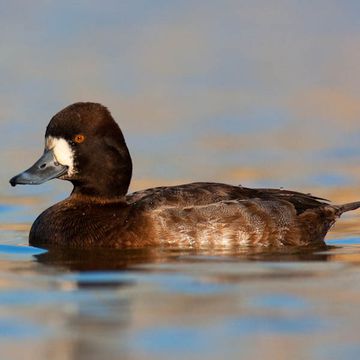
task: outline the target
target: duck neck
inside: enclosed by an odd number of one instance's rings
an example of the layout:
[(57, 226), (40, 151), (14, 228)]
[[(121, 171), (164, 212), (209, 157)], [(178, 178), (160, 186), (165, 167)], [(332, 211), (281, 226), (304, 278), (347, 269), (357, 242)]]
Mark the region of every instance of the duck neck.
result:
[(127, 194), (131, 179), (132, 171), (132, 167), (130, 162), (130, 164), (119, 169), (115, 172), (107, 173), (103, 173), (98, 176), (90, 176), (85, 179), (81, 179), (72, 181), (74, 187), (71, 195), (93, 197), (100, 199), (108, 199), (124, 197)]

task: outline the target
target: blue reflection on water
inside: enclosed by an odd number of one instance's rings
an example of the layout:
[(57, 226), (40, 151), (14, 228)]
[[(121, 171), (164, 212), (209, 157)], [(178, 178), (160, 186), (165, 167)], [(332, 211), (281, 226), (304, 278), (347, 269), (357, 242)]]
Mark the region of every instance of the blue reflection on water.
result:
[(0, 319), (0, 340), (5, 340), (10, 338), (14, 339), (23, 339), (43, 337), (49, 334), (48, 330), (42, 325), (38, 325), (30, 322), (26, 322), (24, 319), (18, 320), (13, 318), (8, 319)]
[(231, 289), (231, 285), (230, 284), (215, 282), (208, 282), (200, 281), (191, 276), (180, 274), (167, 274), (153, 275), (149, 276), (147, 273), (147, 278), (153, 282), (155, 282), (160, 285), (163, 290), (173, 293), (177, 293), (195, 295), (202, 295), (219, 294)]
[(308, 303), (304, 299), (288, 294), (268, 294), (266, 295), (261, 295), (255, 298), (250, 300), (251, 306), (257, 308), (261, 308), (279, 310), (303, 310), (308, 307)]
[(7, 305), (32, 308), (40, 306), (48, 306), (56, 304), (76, 303), (83, 301), (88, 301), (92, 298), (88, 294), (84, 292), (70, 291), (68, 292), (59, 290), (45, 291), (33, 289), (29, 290), (16, 289), (9, 291), (0, 291), (0, 305), (5, 306)]
[(350, 184), (353, 182), (353, 178), (344, 174), (332, 173), (321, 173), (315, 175), (311, 177), (312, 183), (313, 183), (319, 186), (329, 186), (327, 187), (336, 186), (345, 186)]
[(344, 239), (337, 239), (326, 242), (330, 245), (360, 245), (360, 238), (352, 238), (346, 239), (346, 238)]
[(0, 244), (0, 256), (3, 254), (21, 255), (30, 256), (41, 254), (47, 252), (47, 250), (35, 247), (29, 246), (16, 246), (12, 245)]
[(135, 345), (146, 351), (155, 352), (167, 352), (172, 351), (179, 352), (179, 351), (187, 353), (201, 351), (202, 353), (210, 351), (213, 343), (209, 337), (210, 333), (208, 331), (200, 330), (195, 328), (187, 327), (177, 328), (168, 326), (170, 327), (165, 327), (141, 331), (136, 334), (130, 341)]
[(5, 212), (12, 211), (16, 209), (16, 206), (7, 204), (0, 204), (0, 212)]
[(241, 342), (249, 337), (280, 334), (290, 335), (305, 334), (321, 331), (325, 325), (319, 318), (306, 316), (304, 317), (295, 317), (246, 316), (236, 319), (230, 319), (216, 325), (205, 326), (201, 327), (197, 326), (184, 326), (178, 327), (166, 326), (138, 331), (130, 340), (130, 344), (141, 348), (146, 351), (158, 353), (171, 351), (180, 352), (199, 352), (203, 353), (218, 351), (219, 339), (226, 343), (235, 340)]
[(261, 334), (269, 333), (270, 334), (275, 333), (294, 334), (298, 333), (307, 334), (323, 329), (324, 325), (320, 319), (312, 316), (291, 317), (269, 316), (245, 316), (230, 322), (232, 331), (241, 334), (251, 335), (256, 333)]

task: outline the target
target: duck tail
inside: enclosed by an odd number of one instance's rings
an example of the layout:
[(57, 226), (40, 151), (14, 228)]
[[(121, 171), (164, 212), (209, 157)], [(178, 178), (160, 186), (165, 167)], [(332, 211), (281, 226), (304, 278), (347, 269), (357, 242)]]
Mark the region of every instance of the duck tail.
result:
[(358, 202), (345, 203), (347, 204), (339, 205), (338, 208), (339, 212), (339, 216), (345, 212), (355, 210), (359, 208), (360, 208), (360, 201), (356, 201)]

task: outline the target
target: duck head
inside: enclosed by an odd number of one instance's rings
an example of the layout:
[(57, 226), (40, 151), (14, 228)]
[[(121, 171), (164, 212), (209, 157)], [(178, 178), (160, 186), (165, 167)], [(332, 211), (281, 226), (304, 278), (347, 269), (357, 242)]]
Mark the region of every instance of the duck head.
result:
[(54, 178), (71, 181), (74, 186), (73, 194), (103, 197), (113, 197), (124, 196), (127, 192), (130, 183), (132, 172), (132, 165), (131, 158), (122, 133), (107, 108), (97, 103), (86, 103), (74, 103), (62, 110), (53, 117), (47, 127), (45, 135), (45, 147), (43, 155), (30, 168), (14, 177), (9, 181), (12, 186), (19, 184), (40, 184)]

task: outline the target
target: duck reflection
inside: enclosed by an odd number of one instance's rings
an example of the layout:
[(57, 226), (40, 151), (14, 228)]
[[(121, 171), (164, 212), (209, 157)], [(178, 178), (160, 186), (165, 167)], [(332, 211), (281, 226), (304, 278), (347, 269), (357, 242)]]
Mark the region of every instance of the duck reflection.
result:
[[(221, 314), (222, 318), (242, 317), (248, 294), (235, 284), (256, 282), (255, 289), (262, 289), (264, 284), (271, 284), (275, 288), (280, 283), (276, 280), (311, 277), (315, 277), (320, 273), (316, 263), (328, 261), (332, 257), (328, 254), (336, 247), (324, 246), (313, 247), (288, 247), (274, 249), (261, 247), (230, 249), (164, 249), (160, 248), (123, 250), (119, 249), (79, 249), (49, 248), (48, 252), (36, 255), (37, 261), (47, 267), (58, 268), (61, 278), (60, 283), (74, 294), (85, 294), (84, 298), (74, 302), (71, 312), (67, 312), (63, 327), (67, 333), (69, 329), (79, 335), (68, 340), (64, 346), (68, 349), (69, 359), (101, 358), (116, 359), (120, 351), (123, 359), (130, 359), (134, 351), (143, 352), (141, 344), (134, 348), (134, 343), (128, 344), (128, 340), (140, 334), (152, 324), (151, 331), (161, 330), (160, 324), (178, 324), (180, 319), (186, 319), (189, 329), (196, 328), (199, 322), (208, 326), (208, 321), (203, 314)], [(295, 266), (299, 262), (309, 262), (307, 268)], [(237, 289), (237, 297), (232, 297), (230, 289)], [(279, 267), (278, 262), (287, 262), (290, 266)], [(240, 308), (238, 302), (239, 298), (243, 299)], [(252, 314), (252, 309), (245, 308)]]
[[(219, 261), (228, 262), (235, 262), (267, 261), (278, 262), (301, 261), (328, 261), (330, 258), (329, 250), (334, 249), (336, 247), (321, 244), (317, 246), (287, 247), (280, 248), (278, 247), (242, 247), (235, 249), (224, 248), (210, 249), (169, 249), (159, 248), (127, 249), (87, 249), (65, 248), (49, 247), (47, 252), (35, 256), (38, 262), (50, 266), (61, 267), (73, 271), (98, 271), (121, 270), (130, 270), (137, 271), (142, 270), (142, 265), (160, 264), (185, 262), (191, 263)], [(149, 271), (150, 267), (145, 267)]]

